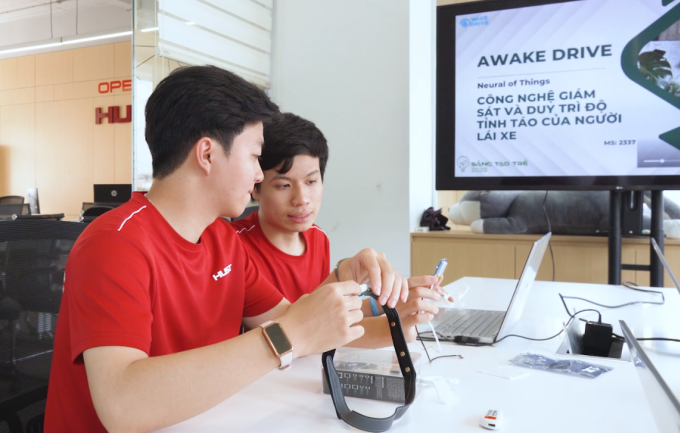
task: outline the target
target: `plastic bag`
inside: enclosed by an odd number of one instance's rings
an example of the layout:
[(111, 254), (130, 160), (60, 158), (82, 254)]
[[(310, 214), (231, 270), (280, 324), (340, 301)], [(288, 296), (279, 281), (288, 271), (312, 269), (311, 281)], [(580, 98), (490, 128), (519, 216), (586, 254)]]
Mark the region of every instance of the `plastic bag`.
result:
[(579, 376), (589, 378), (595, 378), (613, 369), (614, 368), (589, 363), (581, 360), (571, 359), (566, 360), (558, 359), (554, 359), (541, 355), (527, 352), (520, 354), (509, 361), (519, 366), (540, 370), (563, 374)]

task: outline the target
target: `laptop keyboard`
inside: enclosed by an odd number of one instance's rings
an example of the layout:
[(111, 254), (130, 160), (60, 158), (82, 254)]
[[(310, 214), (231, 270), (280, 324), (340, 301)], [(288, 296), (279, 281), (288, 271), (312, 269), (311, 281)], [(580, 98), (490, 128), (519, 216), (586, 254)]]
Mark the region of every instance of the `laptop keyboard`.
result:
[(436, 331), (440, 334), (448, 338), (458, 335), (477, 337), (493, 337), (497, 332), (505, 313), (500, 311), (470, 310), (457, 310), (453, 309), (448, 312), (448, 318), (437, 326)]

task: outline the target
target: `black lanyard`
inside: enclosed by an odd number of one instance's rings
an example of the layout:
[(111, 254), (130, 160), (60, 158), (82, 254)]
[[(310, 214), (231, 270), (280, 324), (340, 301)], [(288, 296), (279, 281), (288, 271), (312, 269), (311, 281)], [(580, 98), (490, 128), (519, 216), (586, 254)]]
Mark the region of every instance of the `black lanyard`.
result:
[[(374, 418), (363, 415), (349, 409), (342, 392), (342, 388), (333, 360), (335, 349), (322, 353), (322, 364), (324, 368), (324, 373), (331, 390), (331, 395), (336, 411), (337, 416), (351, 426), (368, 432), (384, 432), (390, 429), (394, 420), (401, 418), (415, 398), (416, 390), (416, 374), (405, 339), (397, 310), (384, 305), (383, 308), (387, 317), (394, 346), (404, 382), (405, 404), (397, 408), (392, 416), (384, 418)], [(378, 298), (371, 293), (367, 295)]]

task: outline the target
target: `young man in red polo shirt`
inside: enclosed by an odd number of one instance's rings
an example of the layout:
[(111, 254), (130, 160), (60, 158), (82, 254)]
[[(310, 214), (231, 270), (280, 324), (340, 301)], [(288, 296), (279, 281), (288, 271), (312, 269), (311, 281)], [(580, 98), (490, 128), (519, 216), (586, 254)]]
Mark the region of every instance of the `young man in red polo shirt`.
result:
[[(265, 276), (290, 302), (294, 302), (303, 295), (311, 293), (320, 285), (353, 278), (349, 263), (341, 262), (336, 272), (330, 272), (330, 258), (329, 241), (324, 231), (314, 223), (321, 206), (323, 187), (323, 178), (329, 154), (326, 139), (320, 130), (311, 122), (291, 113), (282, 113), (264, 124), (265, 143), (260, 163), (264, 172), (264, 180), (255, 186), (253, 196), (259, 203), (259, 209), (245, 218), (231, 223), (241, 239), (252, 260)], [(409, 293), (408, 302), (397, 305), (407, 339), (412, 342), (416, 336), (415, 326), (432, 319), (439, 309), (425, 299), (437, 300), (447, 295), (439, 286), (435, 276), (422, 276), (408, 279)], [(391, 345), (392, 341), (385, 317), (372, 317), (382, 315), (382, 308), (367, 298), (362, 305), (365, 319), (360, 322), (365, 329), (364, 336), (352, 342), (349, 346), (360, 347), (383, 347)], [(436, 290), (428, 290), (434, 284)]]
[[(363, 327), (356, 325), (362, 318), (359, 284), (352, 281), (329, 284), (291, 305), (258, 271), (231, 227), (213, 222), (220, 216), (241, 215), (255, 186), (263, 177), (258, 161), (263, 143), (262, 124), (279, 110), (263, 92), (230, 72), (208, 66), (178, 69), (160, 83), (147, 102), (146, 111), (146, 138), (153, 160), (154, 183), (148, 194), (136, 193), (129, 202), (95, 220), (77, 240), (66, 264), (64, 290), (56, 333), (45, 420), (45, 432), (148, 432), (186, 420), (212, 407), (277, 367), (284, 368), (296, 357), (321, 352), (345, 344), (363, 335)], [(395, 302), (404, 283), (379, 253), (365, 251), (349, 260), (358, 280), (370, 276), (384, 302)], [(242, 323), (253, 331), (239, 335)]]

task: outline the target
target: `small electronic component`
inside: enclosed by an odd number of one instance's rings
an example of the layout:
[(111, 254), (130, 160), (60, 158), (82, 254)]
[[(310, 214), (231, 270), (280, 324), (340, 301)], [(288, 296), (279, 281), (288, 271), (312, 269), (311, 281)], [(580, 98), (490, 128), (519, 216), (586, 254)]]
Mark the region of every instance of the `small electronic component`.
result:
[(499, 410), (491, 409), (484, 415), (480, 419), (480, 426), (486, 429), (493, 430), (498, 430), (502, 428), (503, 422), (503, 415)]

